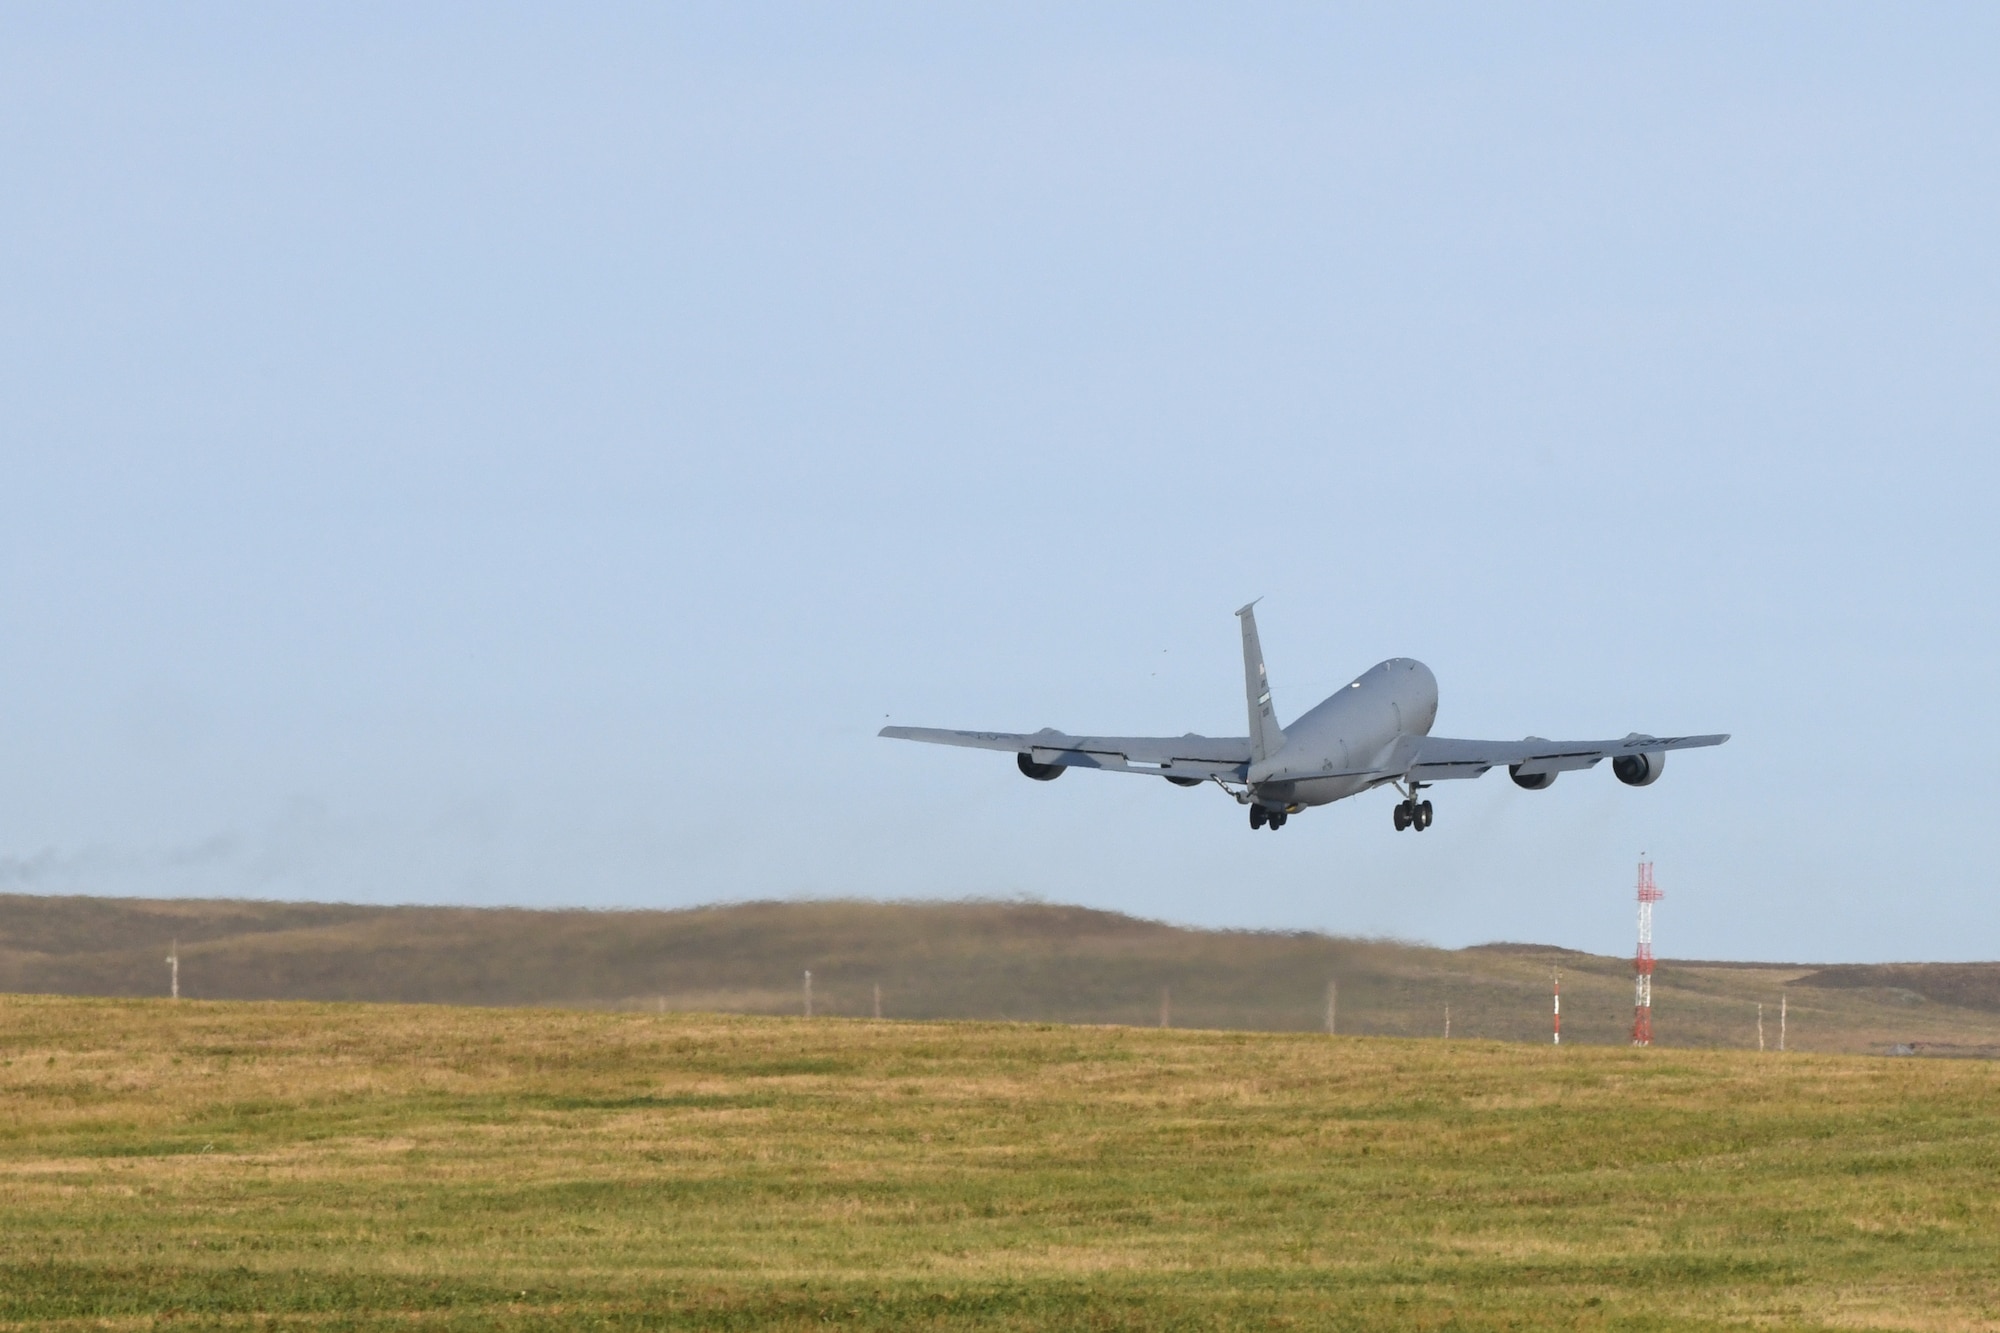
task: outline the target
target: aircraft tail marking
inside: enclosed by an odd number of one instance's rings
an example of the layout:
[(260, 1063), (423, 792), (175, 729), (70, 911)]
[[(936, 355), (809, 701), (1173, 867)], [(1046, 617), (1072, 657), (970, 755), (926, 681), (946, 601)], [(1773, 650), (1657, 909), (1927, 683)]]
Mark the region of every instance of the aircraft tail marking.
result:
[(1248, 712), (1249, 736), (1253, 762), (1260, 762), (1279, 752), (1286, 738), (1276, 721), (1255, 619), (1253, 601), (1237, 611), (1241, 625), (1244, 659), (1246, 699)]

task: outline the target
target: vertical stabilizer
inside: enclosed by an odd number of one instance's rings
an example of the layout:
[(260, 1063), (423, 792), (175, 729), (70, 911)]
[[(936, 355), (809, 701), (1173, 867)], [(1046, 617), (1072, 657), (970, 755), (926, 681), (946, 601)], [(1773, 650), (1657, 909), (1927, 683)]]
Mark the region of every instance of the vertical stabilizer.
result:
[(1254, 601), (1237, 611), (1241, 625), (1244, 659), (1246, 698), (1248, 710), (1249, 736), (1253, 762), (1266, 760), (1283, 746), (1286, 737), (1276, 721), (1255, 619)]

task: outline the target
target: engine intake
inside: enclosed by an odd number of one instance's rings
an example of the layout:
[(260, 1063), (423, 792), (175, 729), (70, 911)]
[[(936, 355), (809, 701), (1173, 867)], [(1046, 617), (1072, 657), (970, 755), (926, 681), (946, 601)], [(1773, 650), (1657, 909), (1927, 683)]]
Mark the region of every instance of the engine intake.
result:
[(1061, 776), (1065, 770), (1065, 765), (1036, 763), (1028, 752), (1019, 752), (1017, 756), (1017, 765), (1021, 773), (1035, 781), (1051, 781)]
[(1521, 765), (1510, 765), (1509, 771), (1512, 781), (1518, 786), (1527, 790), (1542, 790), (1550, 786), (1557, 775), (1553, 772), (1544, 772), (1525, 774), (1521, 772)]
[(1612, 765), (1614, 774), (1621, 783), (1636, 787), (1647, 786), (1656, 781), (1663, 770), (1665, 752), (1641, 752), (1616, 756)]

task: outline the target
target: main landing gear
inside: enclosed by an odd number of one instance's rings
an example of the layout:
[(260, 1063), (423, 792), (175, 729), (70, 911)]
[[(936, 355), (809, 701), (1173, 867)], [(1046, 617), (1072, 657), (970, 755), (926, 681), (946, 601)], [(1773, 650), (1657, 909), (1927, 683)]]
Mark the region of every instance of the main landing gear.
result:
[(1273, 830), (1281, 828), (1286, 821), (1287, 815), (1283, 809), (1268, 809), (1260, 804), (1252, 804), (1249, 809), (1249, 819), (1252, 830), (1267, 827)]
[(1428, 828), (1434, 820), (1431, 801), (1415, 799), (1421, 787), (1413, 781), (1410, 785), (1410, 796), (1395, 807), (1393, 813), (1394, 828), (1398, 831), (1411, 828), (1420, 831)]

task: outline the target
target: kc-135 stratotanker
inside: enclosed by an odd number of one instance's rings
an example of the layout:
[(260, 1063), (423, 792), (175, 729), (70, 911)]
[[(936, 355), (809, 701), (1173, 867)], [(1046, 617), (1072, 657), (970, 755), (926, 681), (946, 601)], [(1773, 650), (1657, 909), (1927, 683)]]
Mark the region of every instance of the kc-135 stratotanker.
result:
[(1520, 741), (1465, 740), (1430, 736), (1438, 705), (1437, 679), (1423, 663), (1406, 657), (1382, 661), (1284, 728), (1277, 723), (1251, 603), (1240, 609), (1249, 733), (1248, 737), (1109, 737), (1072, 735), (1049, 729), (1030, 734), (889, 726), (880, 730), (883, 737), (1014, 752), (1021, 773), (1038, 781), (1051, 781), (1072, 767), (1154, 775), (1186, 788), (1212, 781), (1247, 806), (1251, 828), (1282, 828), (1290, 815), (1387, 785), (1403, 796), (1393, 813), (1395, 829), (1425, 830), (1433, 821), (1432, 803), (1420, 794), (1436, 780), (1479, 777), (1493, 767), (1505, 766), (1515, 784), (1530, 790), (1545, 789), (1562, 771), (1587, 769), (1610, 757), (1614, 776), (1628, 786), (1645, 787), (1659, 779), (1668, 750), (1716, 746), (1730, 738), (1725, 734), (1664, 737), (1635, 733), (1618, 740), (1552, 741), (1533, 736)]

